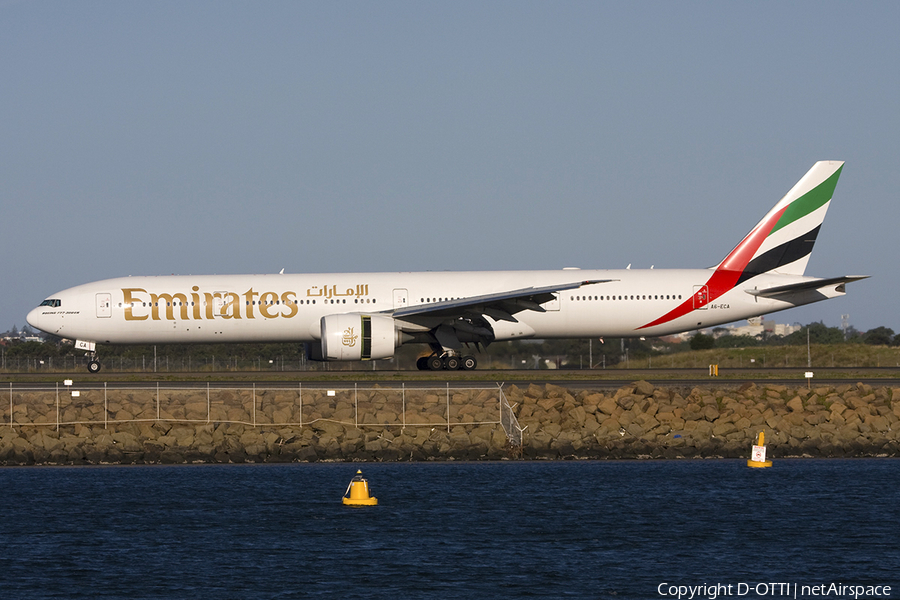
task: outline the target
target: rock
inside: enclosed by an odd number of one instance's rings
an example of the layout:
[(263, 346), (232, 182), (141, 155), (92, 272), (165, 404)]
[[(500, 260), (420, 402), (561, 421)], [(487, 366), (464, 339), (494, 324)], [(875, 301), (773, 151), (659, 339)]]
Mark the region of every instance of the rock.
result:
[(631, 409), (634, 405), (636, 401), (636, 397), (632, 395), (625, 395), (617, 398), (617, 404), (626, 411)]
[(544, 397), (544, 389), (539, 386), (535, 384), (530, 384), (524, 393), (525, 398), (533, 401), (540, 398)]
[(568, 416), (571, 420), (574, 428), (579, 428), (584, 426), (585, 421), (587, 414), (586, 410), (581, 406), (577, 406), (568, 411)]
[(618, 407), (617, 401), (613, 398), (605, 398), (599, 403), (598, 408), (601, 413), (608, 415), (612, 415)]
[(542, 430), (553, 438), (555, 438), (558, 436), (562, 429), (560, 424), (555, 422), (550, 422), (543, 425)]
[(723, 437), (730, 433), (734, 432), (738, 428), (736, 428), (735, 424), (729, 421), (724, 421), (720, 419), (713, 424), (712, 432), (714, 436), (719, 437)]
[(329, 421), (317, 421), (309, 425), (312, 429), (321, 435), (333, 438), (343, 435), (344, 427), (342, 424)]
[(566, 389), (560, 386), (547, 383), (549, 384), (545, 384), (545, 396), (551, 398), (560, 398), (564, 397), (567, 393)]
[(645, 430), (640, 424), (634, 422), (626, 427), (626, 432), (632, 436), (638, 438), (643, 437)]

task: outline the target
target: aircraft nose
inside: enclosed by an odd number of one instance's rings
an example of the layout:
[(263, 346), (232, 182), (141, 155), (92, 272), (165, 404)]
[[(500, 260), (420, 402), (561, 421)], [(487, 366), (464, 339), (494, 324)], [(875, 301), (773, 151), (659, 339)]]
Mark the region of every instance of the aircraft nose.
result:
[(42, 316), (40, 307), (31, 310), (26, 317), (26, 320), (29, 325), (35, 328), (39, 329), (43, 331), (46, 330), (42, 326)]

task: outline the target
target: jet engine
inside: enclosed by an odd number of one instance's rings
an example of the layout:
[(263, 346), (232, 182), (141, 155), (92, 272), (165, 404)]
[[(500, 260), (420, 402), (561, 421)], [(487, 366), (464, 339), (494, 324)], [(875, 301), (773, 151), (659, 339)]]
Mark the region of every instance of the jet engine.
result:
[(369, 315), (353, 313), (329, 315), (320, 319), (322, 360), (365, 360), (391, 358), (396, 348), (400, 345), (399, 332), (395, 329), (393, 317), (385, 315)]

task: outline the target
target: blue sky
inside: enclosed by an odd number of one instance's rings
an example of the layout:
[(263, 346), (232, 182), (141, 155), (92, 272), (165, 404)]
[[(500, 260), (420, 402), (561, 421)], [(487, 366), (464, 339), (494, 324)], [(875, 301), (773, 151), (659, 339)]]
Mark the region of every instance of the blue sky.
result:
[(55, 291), (81, 283), (124, 275), (293, 272), (594, 268), (705, 267), (716, 264), (818, 159), (847, 161), (806, 273), (814, 276), (873, 275), (849, 287), (846, 297), (777, 314), (776, 321), (839, 325), (844, 313), (860, 331), (883, 325), (900, 332), (897, 243), (900, 131), (900, 2), (779, 2), (21, 2), (0, 0), (0, 254), (0, 330), (25, 323), (26, 312)]

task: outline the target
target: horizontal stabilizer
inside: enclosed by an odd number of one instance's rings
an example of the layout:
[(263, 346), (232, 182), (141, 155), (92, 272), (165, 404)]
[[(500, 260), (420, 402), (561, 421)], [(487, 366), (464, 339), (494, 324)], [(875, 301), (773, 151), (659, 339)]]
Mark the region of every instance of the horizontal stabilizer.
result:
[[(748, 294), (759, 297), (772, 298), (776, 298), (783, 296), (805, 291), (816, 290), (826, 287), (845, 284), (867, 278), (870, 276), (844, 276), (834, 278), (810, 280), (788, 285), (779, 286), (763, 289), (754, 288), (745, 290)], [(843, 292), (845, 290), (841, 289), (839, 291)]]

